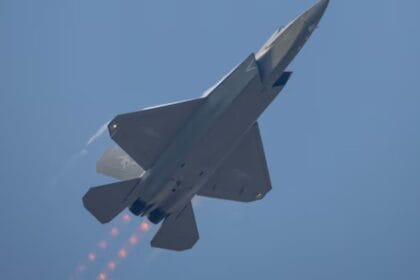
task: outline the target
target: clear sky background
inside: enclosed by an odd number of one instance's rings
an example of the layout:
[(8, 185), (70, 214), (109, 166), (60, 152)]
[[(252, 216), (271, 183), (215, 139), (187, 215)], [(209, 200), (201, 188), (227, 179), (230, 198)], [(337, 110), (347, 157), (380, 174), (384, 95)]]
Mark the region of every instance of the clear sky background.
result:
[[(117, 260), (116, 270), (107, 276), (113, 279), (370, 279), (420, 279), (420, 92), (419, 88), (420, 44), (418, 15), (420, 4), (418, 0), (348, 1), (333, 0), (317, 31), (290, 67), (294, 74), (287, 87), (261, 118), (260, 124), (273, 185), (273, 191), (261, 202), (246, 204), (206, 199), (199, 200), (195, 208), (201, 238), (193, 250), (181, 253), (155, 250), (148, 245), (156, 227), (145, 233), (138, 233), (139, 218), (125, 224), (120, 219), (103, 227), (82, 206), (81, 198), (90, 186), (103, 184), (114, 180), (95, 173), (95, 159), (112, 143), (106, 133), (86, 144), (102, 125), (117, 114), (163, 103), (197, 97), (249, 54), (257, 50), (278, 26), (286, 24), (315, 2), (311, 0), (242, 0), (180, 1), (102, 0), (0, 0), (0, 200), (0, 279), (95, 279), (111, 260)], [(142, 238), (138, 245), (129, 247), (126, 242), (133, 232)], [(126, 247), (129, 256), (119, 260), (117, 251)], [(110, 237), (111, 227), (119, 227), (119, 236)], [(101, 240), (108, 241), (106, 250), (97, 247)], [(93, 263), (87, 259), (91, 251), (96, 257)]]

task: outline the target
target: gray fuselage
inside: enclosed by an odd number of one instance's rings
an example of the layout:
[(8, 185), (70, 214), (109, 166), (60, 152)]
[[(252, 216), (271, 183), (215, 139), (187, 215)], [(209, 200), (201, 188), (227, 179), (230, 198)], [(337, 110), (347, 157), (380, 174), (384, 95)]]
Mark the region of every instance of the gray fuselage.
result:
[[(176, 136), (170, 145), (143, 177), (139, 187), (132, 193), (131, 200), (140, 199), (147, 202), (147, 207), (142, 214), (147, 215), (156, 209), (168, 214), (178, 211), (184, 207), (199, 191), (202, 186), (208, 181), (238, 144), (242, 137), (252, 126), (261, 114), (269, 105), (283, 88), (287, 79), (283, 82), (286, 68), (304, 45), (317, 25), (325, 7), (315, 7), (296, 19), (283, 29), (274, 34), (270, 39), (256, 55), (252, 54), (205, 97), (205, 101), (199, 106)], [(228, 87), (233, 83), (235, 87)]]

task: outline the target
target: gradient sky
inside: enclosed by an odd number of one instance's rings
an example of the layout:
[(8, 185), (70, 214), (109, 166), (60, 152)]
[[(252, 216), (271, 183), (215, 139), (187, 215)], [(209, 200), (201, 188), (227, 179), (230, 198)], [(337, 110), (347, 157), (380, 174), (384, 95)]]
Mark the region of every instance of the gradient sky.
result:
[[(153, 250), (148, 244), (155, 228), (151, 229), (117, 266), (110, 279), (342, 279), (420, 279), (420, 92), (419, 88), (420, 42), (418, 23), (419, 0), (349, 1), (332, 0), (319, 28), (289, 69), (295, 73), (283, 92), (261, 118), (260, 124), (273, 186), (272, 192), (261, 202), (245, 204), (200, 198), (195, 208), (201, 238), (193, 250), (181, 253)], [(95, 279), (111, 259), (118, 259), (117, 252), (142, 221), (137, 219), (125, 224), (119, 218), (110, 225), (102, 226), (82, 207), (81, 198), (89, 187), (113, 181), (95, 173), (95, 159), (112, 143), (106, 132), (86, 147), (87, 142), (103, 124), (117, 114), (163, 103), (197, 97), (249, 54), (257, 50), (278, 26), (286, 24), (315, 2), (311, 0), (246, 0), (178, 1), (106, 0), (0, 0), (0, 126), (1, 130), (0, 185), (0, 272), (3, 279)], [(101, 239), (109, 240), (109, 247), (103, 251), (97, 245)], [(117, 238), (108, 235), (114, 225), (121, 231)], [(87, 260), (90, 252), (97, 254), (94, 262)]]

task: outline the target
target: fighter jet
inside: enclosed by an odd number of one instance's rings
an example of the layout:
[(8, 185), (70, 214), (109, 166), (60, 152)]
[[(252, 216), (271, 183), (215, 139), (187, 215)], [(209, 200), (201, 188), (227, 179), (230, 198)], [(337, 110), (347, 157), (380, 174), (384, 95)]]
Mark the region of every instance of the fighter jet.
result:
[(84, 207), (102, 223), (108, 223), (127, 207), (135, 215), (146, 216), (150, 222), (156, 224), (163, 223), (151, 242), (152, 247), (180, 251), (192, 248), (199, 238), (191, 201), (196, 195), (200, 196), (244, 202), (262, 200), (271, 189), (271, 184), (258, 124), (258, 118), (284, 88), (292, 73), (286, 70), (287, 67), (305, 44), (318, 25), (328, 5), (329, 0), (321, 0), (286, 26), (276, 31), (259, 51), (250, 55), (200, 98), (144, 109), (140, 111), (118, 115), (108, 125), (110, 136), (120, 147), (107, 151), (97, 163), (97, 171), (124, 181), (91, 188), (83, 197)]

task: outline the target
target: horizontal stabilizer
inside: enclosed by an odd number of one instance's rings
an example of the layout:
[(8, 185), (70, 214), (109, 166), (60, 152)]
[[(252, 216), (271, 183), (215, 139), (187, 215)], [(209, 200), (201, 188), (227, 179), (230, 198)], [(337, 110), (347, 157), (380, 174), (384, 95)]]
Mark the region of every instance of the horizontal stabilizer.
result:
[(136, 112), (119, 115), (114, 118), (108, 126), (109, 132), (112, 139), (134, 160), (145, 170), (149, 169), (160, 155), (168, 146), (180, 128), (182, 128), (189, 116), (204, 102), (205, 98), (191, 100), (147, 109)]
[(166, 218), (161, 227), (151, 242), (152, 247), (154, 247), (171, 250), (180, 251), (186, 250), (192, 248), (199, 238), (199, 235), (195, 219), (191, 202), (183, 209), (179, 212), (172, 214)]
[(133, 202), (128, 200), (130, 195), (138, 185), (142, 179), (137, 178), (132, 180), (115, 183), (101, 186), (90, 188), (83, 198), (83, 203), (86, 209), (97, 219), (102, 223), (108, 223), (122, 211)]

